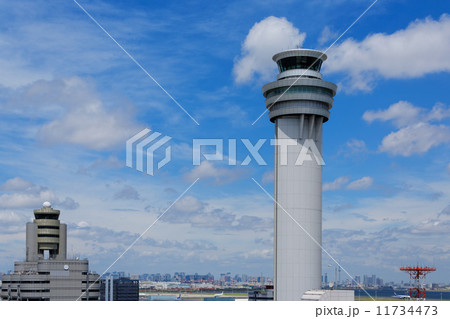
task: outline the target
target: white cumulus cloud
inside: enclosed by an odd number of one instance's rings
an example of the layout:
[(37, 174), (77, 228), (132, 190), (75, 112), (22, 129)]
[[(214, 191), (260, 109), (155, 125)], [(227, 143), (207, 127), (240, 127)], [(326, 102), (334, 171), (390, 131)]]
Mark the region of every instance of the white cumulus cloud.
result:
[(14, 212), (10, 211), (8, 212), (0, 212), (0, 221), (3, 223), (14, 223), (22, 221), (22, 218), (17, 214)]
[(344, 147), (343, 146), (339, 152), (339, 154), (349, 158), (357, 158), (367, 154), (368, 150), (366, 144), (363, 140), (353, 139), (352, 139), (348, 141), (347, 142)]
[(205, 204), (196, 198), (188, 195), (179, 200), (174, 206), (174, 209), (181, 212), (192, 213), (198, 213), (202, 211), (205, 207)]
[(350, 182), (350, 177), (346, 176), (341, 176), (343, 177), (336, 178), (334, 181), (326, 183), (323, 184), (323, 191), (327, 191), (344, 189), (344, 188), (348, 190), (363, 190), (368, 188), (372, 185), (374, 181), (372, 177), (363, 177), (354, 181)]
[(270, 16), (253, 25), (248, 34), (242, 46), (242, 56), (235, 61), (233, 71), (236, 83), (243, 83), (252, 81), (257, 73), (259, 76), (260, 80), (270, 80), (276, 67), (275, 63), (272, 60), (272, 56), (282, 50), (293, 49), (302, 45), (306, 35), (305, 33), (300, 33), (298, 29), (284, 17), (281, 18)]
[(79, 78), (65, 80), (73, 93), (70, 97), (76, 101), (79, 95), (87, 94), (93, 98), (89, 100), (82, 100), (73, 107), (69, 107), (64, 115), (42, 126), (41, 130), (38, 134), (38, 138), (45, 144), (70, 144), (81, 145), (94, 150), (108, 150), (123, 143), (138, 130), (130, 115), (129, 107), (124, 106), (113, 108), (107, 108), (103, 103), (95, 94), (90, 87), (80, 92), (77, 88), (85, 88), (85, 83)]
[(368, 189), (373, 183), (373, 178), (371, 177), (365, 176), (367, 177), (361, 177), (363, 178), (354, 181), (348, 184), (346, 188), (352, 190), (361, 190)]
[(428, 122), (431, 121), (441, 121), (450, 117), (450, 109), (441, 103), (437, 103), (431, 110), (415, 106), (407, 101), (400, 101), (389, 106), (389, 108), (385, 110), (367, 111), (363, 114), (363, 119), (369, 123), (376, 121), (391, 121), (398, 127), (402, 127), (422, 121)]
[(413, 21), (405, 29), (399, 30), (391, 34), (377, 33), (368, 36), (360, 42), (350, 38), (327, 52), (328, 60), (325, 66), (327, 72), (344, 72), (348, 74), (348, 78), (344, 81), (343, 88), (359, 90), (370, 90), (373, 85), (372, 81), (377, 77), (402, 79), (420, 77), (430, 73), (445, 72), (450, 72), (450, 18), (449, 14), (443, 14), (438, 21), (431, 18)]
[(0, 191), (3, 192), (0, 196), (0, 208), (37, 208), (41, 207), (42, 203), (46, 201), (49, 201), (62, 208), (67, 209), (75, 209), (79, 207), (79, 203), (67, 196), (63, 201), (59, 200), (58, 198), (52, 190), (44, 186), (37, 185), (32, 182), (19, 177), (15, 177), (6, 181), (3, 185), (0, 186)]
[(431, 148), (446, 143), (450, 143), (450, 127), (443, 125), (435, 125), (421, 122), (419, 123), (405, 127), (384, 137), (379, 148), (380, 152), (386, 152), (395, 155), (409, 156), (415, 154), (421, 154), (426, 152)]
[(341, 189), (344, 185), (348, 183), (349, 179), (349, 177), (343, 176), (345, 177), (340, 177), (336, 179), (332, 182), (324, 183), (323, 186), (323, 191), (336, 190)]
[(339, 37), (339, 33), (332, 31), (329, 26), (325, 26), (322, 31), (320, 36), (318, 40), (319, 44), (321, 44), (322, 45), (331, 40), (334, 40)]
[(42, 187), (38, 187), (27, 192), (7, 193), (0, 195), (0, 208), (37, 208), (41, 207), (42, 203), (46, 201), (54, 201), (56, 197), (52, 190)]
[(139, 131), (140, 125), (133, 120), (133, 111), (131, 105), (111, 105), (102, 101), (93, 83), (78, 77), (69, 77), (50, 81), (40, 80), (20, 89), (9, 101), (4, 111), (34, 118), (41, 118), (44, 123), (40, 128), (37, 134), (38, 140), (45, 145), (64, 144), (80, 145), (90, 149), (99, 150), (110, 150), (119, 145), (123, 144), (127, 138)]
[(396, 126), (401, 127), (405, 125), (409, 124), (418, 120), (419, 116), (423, 111), (423, 109), (415, 106), (410, 103), (406, 101), (399, 101), (399, 102), (392, 104), (388, 109), (384, 110), (370, 111), (366, 111), (363, 115), (363, 119), (369, 123), (377, 120), (382, 121), (393, 121)]
[(450, 117), (450, 109), (439, 103), (434, 106), (431, 110), (415, 106), (406, 101), (400, 101), (393, 104), (385, 110), (370, 111), (366, 111), (363, 116), (364, 120), (370, 123), (374, 121), (391, 122), (399, 129), (391, 133), (384, 137), (379, 147), (379, 151), (395, 155), (409, 156), (415, 154), (421, 154), (426, 152), (433, 147), (450, 142), (450, 127), (446, 125), (433, 123)]
[(136, 189), (129, 185), (125, 185), (123, 188), (114, 194), (114, 199), (133, 200), (138, 200), (140, 199), (140, 195)]
[(214, 179), (214, 183), (218, 185), (230, 183), (238, 179), (243, 178), (247, 176), (249, 171), (247, 168), (238, 167), (230, 168), (220, 167), (216, 167), (212, 162), (208, 161), (203, 161), (200, 165), (196, 166), (189, 172), (184, 175), (184, 179), (188, 182), (194, 182), (197, 178), (202, 179)]
[(35, 185), (30, 181), (24, 179), (20, 177), (16, 177), (6, 181), (3, 185), (0, 186), (0, 190), (5, 191), (20, 191), (25, 190)]

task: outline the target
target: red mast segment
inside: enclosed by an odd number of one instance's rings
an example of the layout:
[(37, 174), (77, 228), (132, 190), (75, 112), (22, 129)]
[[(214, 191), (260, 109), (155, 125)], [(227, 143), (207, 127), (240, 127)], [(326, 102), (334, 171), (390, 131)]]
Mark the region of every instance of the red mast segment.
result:
[(423, 279), (425, 280), (426, 275), (431, 272), (436, 271), (436, 268), (432, 267), (421, 267), (418, 266), (414, 267), (401, 267), (400, 270), (403, 271), (407, 272), (410, 274), (410, 278), (415, 281), (416, 287), (412, 288), (410, 288), (410, 294), (411, 298), (421, 299), (425, 299), (426, 295), (426, 293), (425, 288), (421, 287), (420, 280)]

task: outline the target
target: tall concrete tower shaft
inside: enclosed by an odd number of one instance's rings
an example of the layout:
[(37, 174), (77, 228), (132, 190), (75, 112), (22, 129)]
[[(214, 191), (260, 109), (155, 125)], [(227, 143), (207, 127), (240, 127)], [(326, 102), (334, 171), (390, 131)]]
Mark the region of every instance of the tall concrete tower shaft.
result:
[(275, 138), (277, 142), (275, 149), (275, 200), (274, 267), (275, 300), (299, 300), (306, 291), (321, 288), (322, 251), (320, 247), (322, 239), (322, 124), (328, 120), (337, 88), (335, 84), (323, 80), (320, 71), (322, 63), (327, 57), (319, 51), (303, 49), (295, 49), (278, 53), (272, 58), (278, 65), (280, 71), (276, 81), (264, 85), (262, 90), (265, 98), (270, 120), (275, 123)]

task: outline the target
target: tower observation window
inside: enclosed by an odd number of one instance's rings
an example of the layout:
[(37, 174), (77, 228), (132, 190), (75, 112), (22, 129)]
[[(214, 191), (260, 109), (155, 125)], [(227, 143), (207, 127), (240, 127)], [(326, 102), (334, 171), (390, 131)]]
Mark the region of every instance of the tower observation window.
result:
[(297, 93), (308, 93), (323, 94), (328, 96), (333, 97), (333, 95), (332, 91), (326, 88), (310, 86), (293, 86), (289, 87), (287, 86), (285, 87), (281, 87), (270, 90), (266, 93), (266, 98), (269, 98), (278, 95), (282, 94)]
[(293, 57), (289, 57), (282, 59), (277, 62), (279, 69), (280, 73), (281, 72), (294, 69), (308, 69), (319, 72), (322, 64), (322, 60), (314, 57), (302, 56), (297, 56)]
[(59, 231), (60, 227), (58, 226), (50, 226), (45, 225), (41, 226), (38, 226), (38, 229), (58, 229)]
[(49, 219), (58, 220), (59, 216), (55, 214), (35, 214), (35, 218), (38, 219)]

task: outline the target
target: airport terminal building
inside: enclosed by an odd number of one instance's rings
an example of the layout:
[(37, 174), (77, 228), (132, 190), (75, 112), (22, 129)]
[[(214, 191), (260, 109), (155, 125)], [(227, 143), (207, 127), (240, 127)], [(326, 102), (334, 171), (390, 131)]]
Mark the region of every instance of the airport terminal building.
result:
[(50, 301), (99, 300), (99, 274), (89, 273), (89, 260), (67, 259), (67, 225), (59, 222), (60, 211), (52, 208), (50, 203), (45, 202), (42, 208), (34, 210), (35, 220), (26, 224), (26, 260), (14, 262), (14, 272), (2, 276), (1, 300)]

